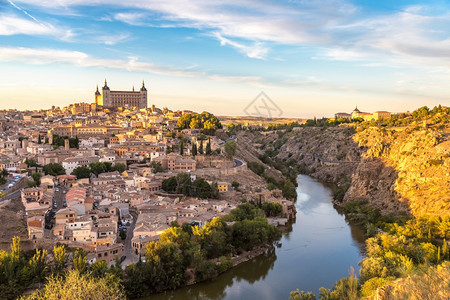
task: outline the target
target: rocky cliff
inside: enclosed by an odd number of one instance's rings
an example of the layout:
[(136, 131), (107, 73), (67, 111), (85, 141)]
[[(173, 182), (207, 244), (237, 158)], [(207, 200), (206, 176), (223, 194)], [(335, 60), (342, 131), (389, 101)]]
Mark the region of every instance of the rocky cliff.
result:
[(384, 210), (400, 210), (409, 211), (413, 216), (436, 215), (442, 216), (450, 213), (450, 151), (449, 130), (448, 126), (426, 126), (418, 127), (415, 123), (408, 126), (396, 127), (379, 127), (359, 128), (354, 136), (356, 142), (368, 150), (364, 152), (362, 160), (352, 176), (352, 183), (345, 196), (344, 201), (356, 199), (365, 199)]
[(340, 201), (364, 200), (384, 214), (397, 215), (407, 214), (416, 216), (433, 215), (441, 216), (450, 214), (450, 111), (444, 107), (444, 111), (419, 117), (406, 116), (382, 123), (372, 123), (364, 122), (360, 124), (334, 127), (300, 127), (288, 132), (277, 131), (269, 132), (245, 132), (240, 134), (241, 149), (245, 147), (245, 156), (260, 161), (269, 162), (278, 169), (295, 168), (297, 172), (305, 173), (322, 181), (335, 184), (335, 198)]

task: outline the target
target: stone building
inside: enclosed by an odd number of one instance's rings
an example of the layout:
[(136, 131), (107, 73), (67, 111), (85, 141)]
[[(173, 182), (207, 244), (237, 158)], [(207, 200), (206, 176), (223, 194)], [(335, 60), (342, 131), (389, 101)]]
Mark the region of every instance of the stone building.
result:
[(95, 94), (95, 101), (96, 105), (105, 107), (106, 108), (131, 107), (136, 107), (140, 109), (147, 108), (147, 90), (143, 81), (142, 86), (139, 91), (134, 91), (134, 86), (132, 91), (111, 91), (107, 84), (105, 79), (105, 84), (102, 89), (102, 94), (98, 91), (98, 85)]

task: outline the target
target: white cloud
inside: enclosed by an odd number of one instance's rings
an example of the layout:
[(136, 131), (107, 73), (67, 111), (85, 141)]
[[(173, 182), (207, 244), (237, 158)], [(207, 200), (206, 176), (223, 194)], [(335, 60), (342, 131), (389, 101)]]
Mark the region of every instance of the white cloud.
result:
[(264, 59), (265, 59), (268, 53), (268, 48), (264, 47), (263, 43), (259, 42), (254, 42), (252, 46), (250, 46), (244, 45), (226, 38), (221, 35), (221, 34), (217, 32), (213, 34), (220, 42), (221, 46), (229, 45), (237, 49), (241, 52), (248, 56), (249, 58)]
[(128, 33), (120, 33), (122, 34), (114, 35), (108, 35), (100, 36), (96, 37), (96, 40), (107, 45), (115, 45), (119, 43), (121, 43), (129, 39), (131, 35)]
[(326, 0), (320, 1), (292, 0), (285, 2), (271, 2), (263, 0), (232, 0), (228, 1), (214, 0), (155, 0), (151, 1), (145, 0), (124, 1), (120, 0), (67, 0), (63, 1), (37, 0), (16, 0), (15, 2), (25, 3), (44, 10), (54, 10), (58, 6), (64, 9), (81, 6), (107, 5), (116, 9), (121, 8), (126, 10), (113, 15), (115, 19), (137, 26), (152, 26), (153, 17), (157, 16), (157, 24), (165, 26), (180, 26), (200, 29), (219, 40), (221, 44), (230, 46), (249, 57), (261, 59), (266, 58), (269, 52), (269, 45), (276, 44), (303, 45), (317, 47), (322, 50), (328, 48), (324, 55), (318, 58), (339, 60), (362, 61), (366, 58), (369, 63), (377, 63), (381, 60), (391, 60), (398, 64), (428, 67), (431, 61), (431, 65), (439, 65), (439, 59), (449, 60), (450, 56), (450, 14), (446, 10), (432, 12), (426, 4), (405, 7), (402, 11), (357, 14), (362, 9), (345, 0)]
[(140, 12), (124, 12), (122, 13), (118, 13), (114, 15), (114, 19), (128, 24), (131, 25), (138, 26), (142, 26), (145, 24), (144, 21), (147, 16), (147, 14)]
[(37, 35), (43, 35), (52, 36), (60, 39), (67, 40), (74, 36), (73, 32), (70, 30), (64, 30), (56, 28), (52, 25), (39, 22), (39, 23), (31, 20), (18, 17), (14, 15), (8, 15), (0, 14), (0, 35), (14, 35), (18, 34)]

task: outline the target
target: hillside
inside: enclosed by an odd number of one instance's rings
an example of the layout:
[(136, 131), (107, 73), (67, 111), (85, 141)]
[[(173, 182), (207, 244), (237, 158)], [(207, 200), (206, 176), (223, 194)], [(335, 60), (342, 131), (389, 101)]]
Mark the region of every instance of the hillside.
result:
[(411, 214), (415, 216), (436, 215), (442, 216), (450, 214), (450, 130), (448, 126), (434, 125), (417, 126), (415, 123), (407, 126), (397, 127), (377, 127), (359, 128), (353, 139), (360, 145), (367, 148), (362, 160), (352, 177), (352, 184), (345, 196), (344, 201), (362, 198), (368, 200), (377, 205), (376, 201), (381, 203), (382, 208), (392, 208), (392, 203), (397, 201), (408, 204)]
[(379, 123), (367, 122), (352, 124), (344, 124), (334, 127), (299, 127), (286, 131), (239, 131), (238, 152), (245, 160), (263, 162), (272, 167), (270, 171), (275, 177), (280, 175), (273, 168), (280, 170), (284, 175), (297, 172), (307, 174), (324, 182), (334, 184), (335, 200), (344, 202), (355, 200), (366, 201), (386, 215), (442, 216), (450, 214), (450, 113), (448, 108), (435, 108), (432, 112), (422, 108), (411, 115), (398, 116)]

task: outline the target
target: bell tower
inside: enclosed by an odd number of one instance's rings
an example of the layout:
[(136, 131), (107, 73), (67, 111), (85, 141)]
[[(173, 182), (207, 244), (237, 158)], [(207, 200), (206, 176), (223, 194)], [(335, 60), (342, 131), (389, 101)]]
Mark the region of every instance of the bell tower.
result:
[(143, 80), (142, 82), (142, 86), (140, 90), (140, 96), (139, 107), (140, 109), (145, 108), (147, 108), (147, 89), (145, 88), (145, 84)]

